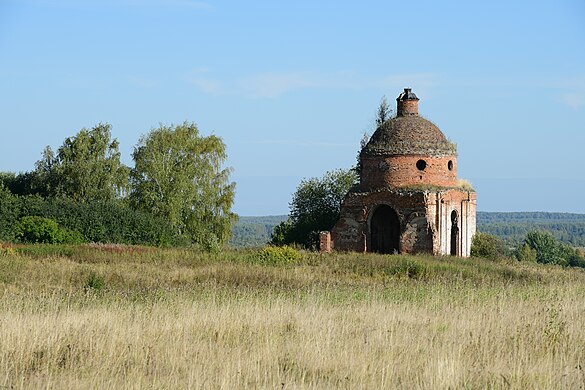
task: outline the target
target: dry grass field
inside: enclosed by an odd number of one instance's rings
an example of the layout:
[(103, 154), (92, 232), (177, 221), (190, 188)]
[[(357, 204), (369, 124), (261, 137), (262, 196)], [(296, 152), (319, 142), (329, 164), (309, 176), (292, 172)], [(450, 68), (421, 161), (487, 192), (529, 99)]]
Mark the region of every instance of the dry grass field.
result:
[(444, 258), (342, 254), (324, 255), (303, 252), (302, 257), (286, 265), (258, 264), (252, 251), (209, 254), (177, 250), (115, 251), (89, 247), (64, 248), (32, 247), (15, 254), (7, 250), (0, 258), (0, 389), (39, 388), (69, 389), (90, 388), (222, 388), (321, 389), (325, 388), (526, 389), (585, 388), (585, 272), (553, 266)]

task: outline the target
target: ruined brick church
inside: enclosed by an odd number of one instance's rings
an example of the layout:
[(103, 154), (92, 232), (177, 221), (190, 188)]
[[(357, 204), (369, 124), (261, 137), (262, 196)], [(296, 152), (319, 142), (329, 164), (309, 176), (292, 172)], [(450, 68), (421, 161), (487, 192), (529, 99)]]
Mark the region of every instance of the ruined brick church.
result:
[(360, 153), (360, 181), (358, 186), (349, 192), (342, 203), (340, 218), (331, 232), (321, 232), (321, 251), (331, 250), (388, 253), (428, 253), (439, 255), (469, 256), (472, 237), (476, 229), (476, 196), (475, 191), (457, 179), (457, 154), (456, 145), (448, 141), (439, 128), (431, 122), (419, 116), (418, 109), (419, 98), (408, 88), (397, 97), (397, 115), (380, 125)]

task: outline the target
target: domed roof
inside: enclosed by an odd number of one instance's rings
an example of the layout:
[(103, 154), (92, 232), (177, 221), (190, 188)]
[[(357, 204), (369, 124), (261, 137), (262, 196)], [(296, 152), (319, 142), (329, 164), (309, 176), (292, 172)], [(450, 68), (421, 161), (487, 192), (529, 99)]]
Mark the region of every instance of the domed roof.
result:
[(363, 149), (361, 153), (365, 155), (418, 155), (437, 156), (456, 155), (456, 145), (448, 141), (444, 135), (436, 125), (416, 114), (411, 116), (397, 116), (387, 121), (380, 125)]

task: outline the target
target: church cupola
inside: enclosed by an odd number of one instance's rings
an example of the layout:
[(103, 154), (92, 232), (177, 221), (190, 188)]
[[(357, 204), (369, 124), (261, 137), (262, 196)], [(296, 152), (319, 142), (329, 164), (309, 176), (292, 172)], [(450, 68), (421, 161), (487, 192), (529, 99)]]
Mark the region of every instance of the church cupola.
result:
[(418, 104), (419, 98), (412, 92), (410, 88), (405, 88), (403, 92), (398, 96), (397, 101), (397, 116), (418, 116)]

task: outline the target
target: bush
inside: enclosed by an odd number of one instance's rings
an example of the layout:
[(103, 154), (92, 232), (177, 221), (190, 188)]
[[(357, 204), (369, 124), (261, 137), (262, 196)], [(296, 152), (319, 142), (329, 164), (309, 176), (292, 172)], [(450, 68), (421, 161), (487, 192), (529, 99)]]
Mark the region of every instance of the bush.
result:
[(486, 233), (478, 232), (472, 237), (471, 254), (472, 257), (480, 257), (492, 259), (504, 258), (509, 255), (508, 251), (503, 241), (499, 237)]
[(536, 254), (535, 257), (537, 262), (542, 263), (556, 264), (566, 266), (585, 267), (585, 259), (580, 251), (566, 244), (559, 242), (549, 231), (533, 231), (528, 233), (525, 239), (524, 245), (529, 247), (534, 250)]
[[(37, 215), (54, 220), (61, 226), (69, 229), (70, 233), (66, 242), (76, 243), (80, 237), (84, 237), (83, 241), (110, 243), (163, 246), (188, 246), (191, 242), (179, 234), (172, 228), (168, 222), (145, 212), (134, 210), (120, 201), (104, 201), (81, 204), (67, 198), (50, 198), (46, 199), (36, 196), (27, 196), (25, 197), (13, 197), (18, 199), (18, 204), (14, 207), (18, 216)], [(14, 223), (12, 214), (7, 213), (5, 217), (0, 213), (0, 226), (7, 224), (12, 232)], [(11, 235), (6, 234), (0, 239), (9, 240), (13, 239)]]
[(104, 277), (98, 276), (95, 272), (91, 272), (88, 277), (84, 286), (84, 290), (87, 291), (95, 291), (97, 292), (102, 290), (105, 286), (105, 282), (103, 278)]
[(15, 227), (15, 238), (21, 242), (32, 243), (42, 243), (55, 244), (62, 243), (64, 238), (64, 234), (57, 222), (51, 219), (37, 216), (25, 216), (18, 221)]
[(16, 252), (12, 246), (4, 244), (0, 242), (0, 257), (5, 256), (15, 255), (16, 253)]
[(536, 262), (537, 260), (537, 254), (536, 250), (535, 250), (525, 243), (523, 244), (517, 248), (514, 255), (518, 261), (529, 262)]
[(298, 260), (302, 257), (300, 253), (295, 249), (289, 246), (267, 246), (252, 256), (252, 261), (256, 263), (264, 264), (269, 265), (280, 265), (289, 264), (293, 263)]
[(536, 261), (540, 263), (546, 263), (561, 264), (564, 262), (562, 258), (559, 244), (552, 234), (547, 231), (531, 231), (526, 236), (524, 243), (531, 248), (536, 251)]

